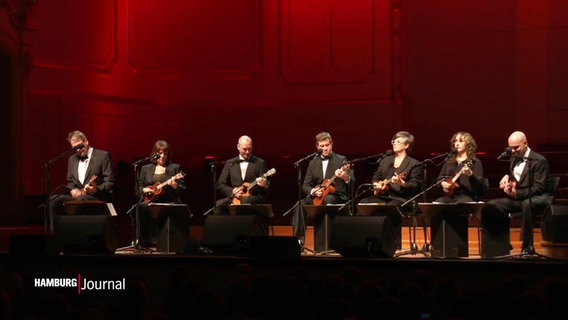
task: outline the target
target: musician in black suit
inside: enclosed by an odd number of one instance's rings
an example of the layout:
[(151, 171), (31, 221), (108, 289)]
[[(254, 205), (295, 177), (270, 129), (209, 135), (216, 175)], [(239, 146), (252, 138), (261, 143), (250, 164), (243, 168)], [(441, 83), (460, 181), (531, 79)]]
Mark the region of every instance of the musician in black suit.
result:
[(186, 188), (184, 180), (184, 175), (179, 164), (172, 162), (172, 155), (170, 146), (165, 140), (158, 140), (154, 144), (150, 154), (151, 163), (142, 166), (137, 181), (137, 195), (140, 200), (139, 208), (141, 239), (145, 245), (153, 246), (156, 242), (156, 237), (158, 233), (158, 223), (155, 217), (150, 217), (147, 213), (146, 208), (149, 203), (174, 203), (181, 204), (182, 202), (180, 195)]
[(488, 187), (483, 177), (483, 166), (481, 160), (477, 158), (475, 153), (477, 146), (473, 136), (467, 132), (457, 132), (451, 138), (450, 143), (453, 151), (442, 166), (438, 179), (442, 180), (440, 184), (445, 195), (436, 199), (435, 202), (444, 203), (454, 203), (475, 202), (479, 201), (486, 192)]
[[(309, 163), (302, 186), (302, 191), (308, 196), (302, 201), (302, 205), (313, 205), (316, 198), (322, 205), (333, 204), (338, 204), (347, 202), (349, 198), (349, 187), (354, 181), (349, 165), (345, 156), (333, 152), (333, 143), (331, 135), (327, 132), (319, 132), (315, 138), (315, 144), (318, 154)], [(294, 233), (298, 238), (303, 240), (305, 236), (305, 224), (306, 218), (305, 214), (299, 215), (297, 209), (293, 219)], [(322, 184), (326, 179), (328, 181), (334, 177), (333, 184), (335, 191), (332, 193), (329, 188), (325, 188)]]
[(380, 160), (379, 165), (372, 178), (373, 191), (374, 195), (361, 200), (362, 203), (382, 203), (399, 206), (420, 191), (422, 179), (421, 180), (420, 162), (409, 155), (414, 143), (414, 136), (406, 131), (399, 131), (393, 135), (391, 142), (393, 153)]
[[(239, 155), (226, 161), (218, 180), (216, 186), (217, 191), (225, 197), (217, 201), (214, 211), (214, 215), (229, 215), (228, 206), (234, 202), (242, 204), (262, 204), (266, 202), (269, 193), (270, 183), (265, 175), (266, 165), (264, 160), (256, 156), (252, 155), (253, 145), (252, 139), (248, 135), (243, 135), (238, 139), (237, 148)], [(243, 189), (242, 187), (245, 183), (249, 184), (255, 182), (255, 186), (250, 189)]]
[[(401, 205), (420, 191), (422, 183), (422, 179), (420, 162), (409, 155), (414, 145), (414, 136), (406, 131), (399, 131), (393, 135), (391, 140), (392, 150), (392, 154), (386, 156), (380, 160), (379, 165), (372, 178), (373, 195), (362, 199), (360, 203), (383, 203), (386, 205), (399, 207), (401, 213), (408, 210), (411, 206), (400, 208)], [(399, 249), (402, 244), (401, 239), (402, 215), (388, 217), (395, 230), (396, 238)], [(380, 215), (378, 208), (374, 214)]]
[(526, 136), (523, 132), (515, 131), (508, 137), (508, 145), (512, 152), (510, 163), (510, 173), (503, 176), (499, 185), (507, 197), (490, 200), (482, 209), (482, 251), (491, 255), (505, 255), (510, 253), (511, 247), (509, 241), (509, 220), (508, 213), (521, 211), (522, 215), (521, 226), (522, 254), (534, 254), (533, 237), (533, 217), (535, 212), (543, 210), (553, 202), (553, 187), (548, 160), (542, 155), (529, 148)]
[(53, 228), (54, 218), (56, 214), (64, 214), (63, 205), (65, 201), (81, 201), (98, 200), (108, 202), (112, 201), (112, 196), (114, 184), (114, 174), (110, 154), (106, 151), (91, 147), (88, 140), (83, 132), (76, 130), (69, 133), (67, 139), (71, 146), (76, 151), (68, 159), (68, 163), (66, 185), (67, 192), (57, 195), (50, 199), (49, 205), (50, 211), (50, 231), (53, 232)]

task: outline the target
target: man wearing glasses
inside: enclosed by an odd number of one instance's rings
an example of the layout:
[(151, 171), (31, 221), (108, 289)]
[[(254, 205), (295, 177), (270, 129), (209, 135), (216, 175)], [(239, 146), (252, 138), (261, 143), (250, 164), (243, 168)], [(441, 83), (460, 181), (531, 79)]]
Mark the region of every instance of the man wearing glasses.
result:
[(546, 158), (530, 148), (525, 134), (520, 131), (515, 131), (508, 137), (508, 146), (511, 150), (511, 157), (509, 161), (510, 173), (503, 176), (498, 186), (505, 193), (506, 197), (490, 200), (482, 210), (482, 255), (487, 257), (505, 255), (509, 254), (511, 249), (509, 241), (509, 221), (508, 212), (521, 212), (521, 227), (522, 255), (531, 255), (535, 253), (533, 242), (533, 216), (535, 212), (543, 210), (552, 203), (553, 198), (552, 183), (549, 164)]
[(64, 192), (60, 194), (55, 194), (50, 197), (49, 207), (50, 211), (50, 233), (54, 232), (54, 221), (55, 215), (64, 214), (64, 203), (67, 201), (82, 201), (97, 200), (111, 202), (114, 186), (114, 173), (110, 154), (106, 151), (100, 149), (96, 149), (89, 145), (89, 141), (84, 133), (78, 130), (74, 130), (68, 134), (68, 141), (73, 152), (68, 159), (67, 177)]

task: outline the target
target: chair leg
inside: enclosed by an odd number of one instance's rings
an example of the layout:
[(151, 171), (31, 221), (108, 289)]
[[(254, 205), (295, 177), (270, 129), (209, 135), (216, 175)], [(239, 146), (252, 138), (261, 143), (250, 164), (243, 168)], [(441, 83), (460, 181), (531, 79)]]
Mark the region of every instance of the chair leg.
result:
[(481, 228), (478, 224), (477, 226), (477, 231), (478, 247), (478, 251), (480, 256), (482, 256), (482, 252), (481, 239), (482, 237), (481, 232)]

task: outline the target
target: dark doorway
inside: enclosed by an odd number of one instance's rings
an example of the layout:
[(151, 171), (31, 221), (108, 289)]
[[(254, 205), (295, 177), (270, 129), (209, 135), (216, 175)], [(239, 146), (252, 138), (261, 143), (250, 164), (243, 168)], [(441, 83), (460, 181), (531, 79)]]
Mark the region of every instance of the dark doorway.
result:
[(1, 44), (0, 46), (0, 105), (1, 109), (0, 124), (0, 149), (13, 156), (7, 157), (8, 165), (4, 167), (2, 178), (3, 182), (2, 193), (3, 205), (0, 211), (0, 224), (12, 224), (20, 221), (21, 213), (16, 212), (19, 184), (17, 180), (18, 170), (14, 170), (21, 168), (21, 164), (15, 164), (12, 162), (20, 160), (15, 134), (17, 126), (14, 107), (15, 78), (14, 73), (14, 56), (9, 53)]

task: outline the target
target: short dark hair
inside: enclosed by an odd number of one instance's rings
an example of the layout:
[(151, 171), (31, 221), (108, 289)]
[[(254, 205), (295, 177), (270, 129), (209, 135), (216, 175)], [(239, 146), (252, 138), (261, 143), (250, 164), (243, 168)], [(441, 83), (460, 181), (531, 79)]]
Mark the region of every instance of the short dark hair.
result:
[(413, 135), (406, 131), (399, 131), (393, 135), (392, 140), (396, 140), (397, 138), (401, 138), (405, 139), (405, 143), (406, 143), (410, 146), (407, 148), (407, 152), (409, 152), (412, 150), (414, 143), (415, 140)]

